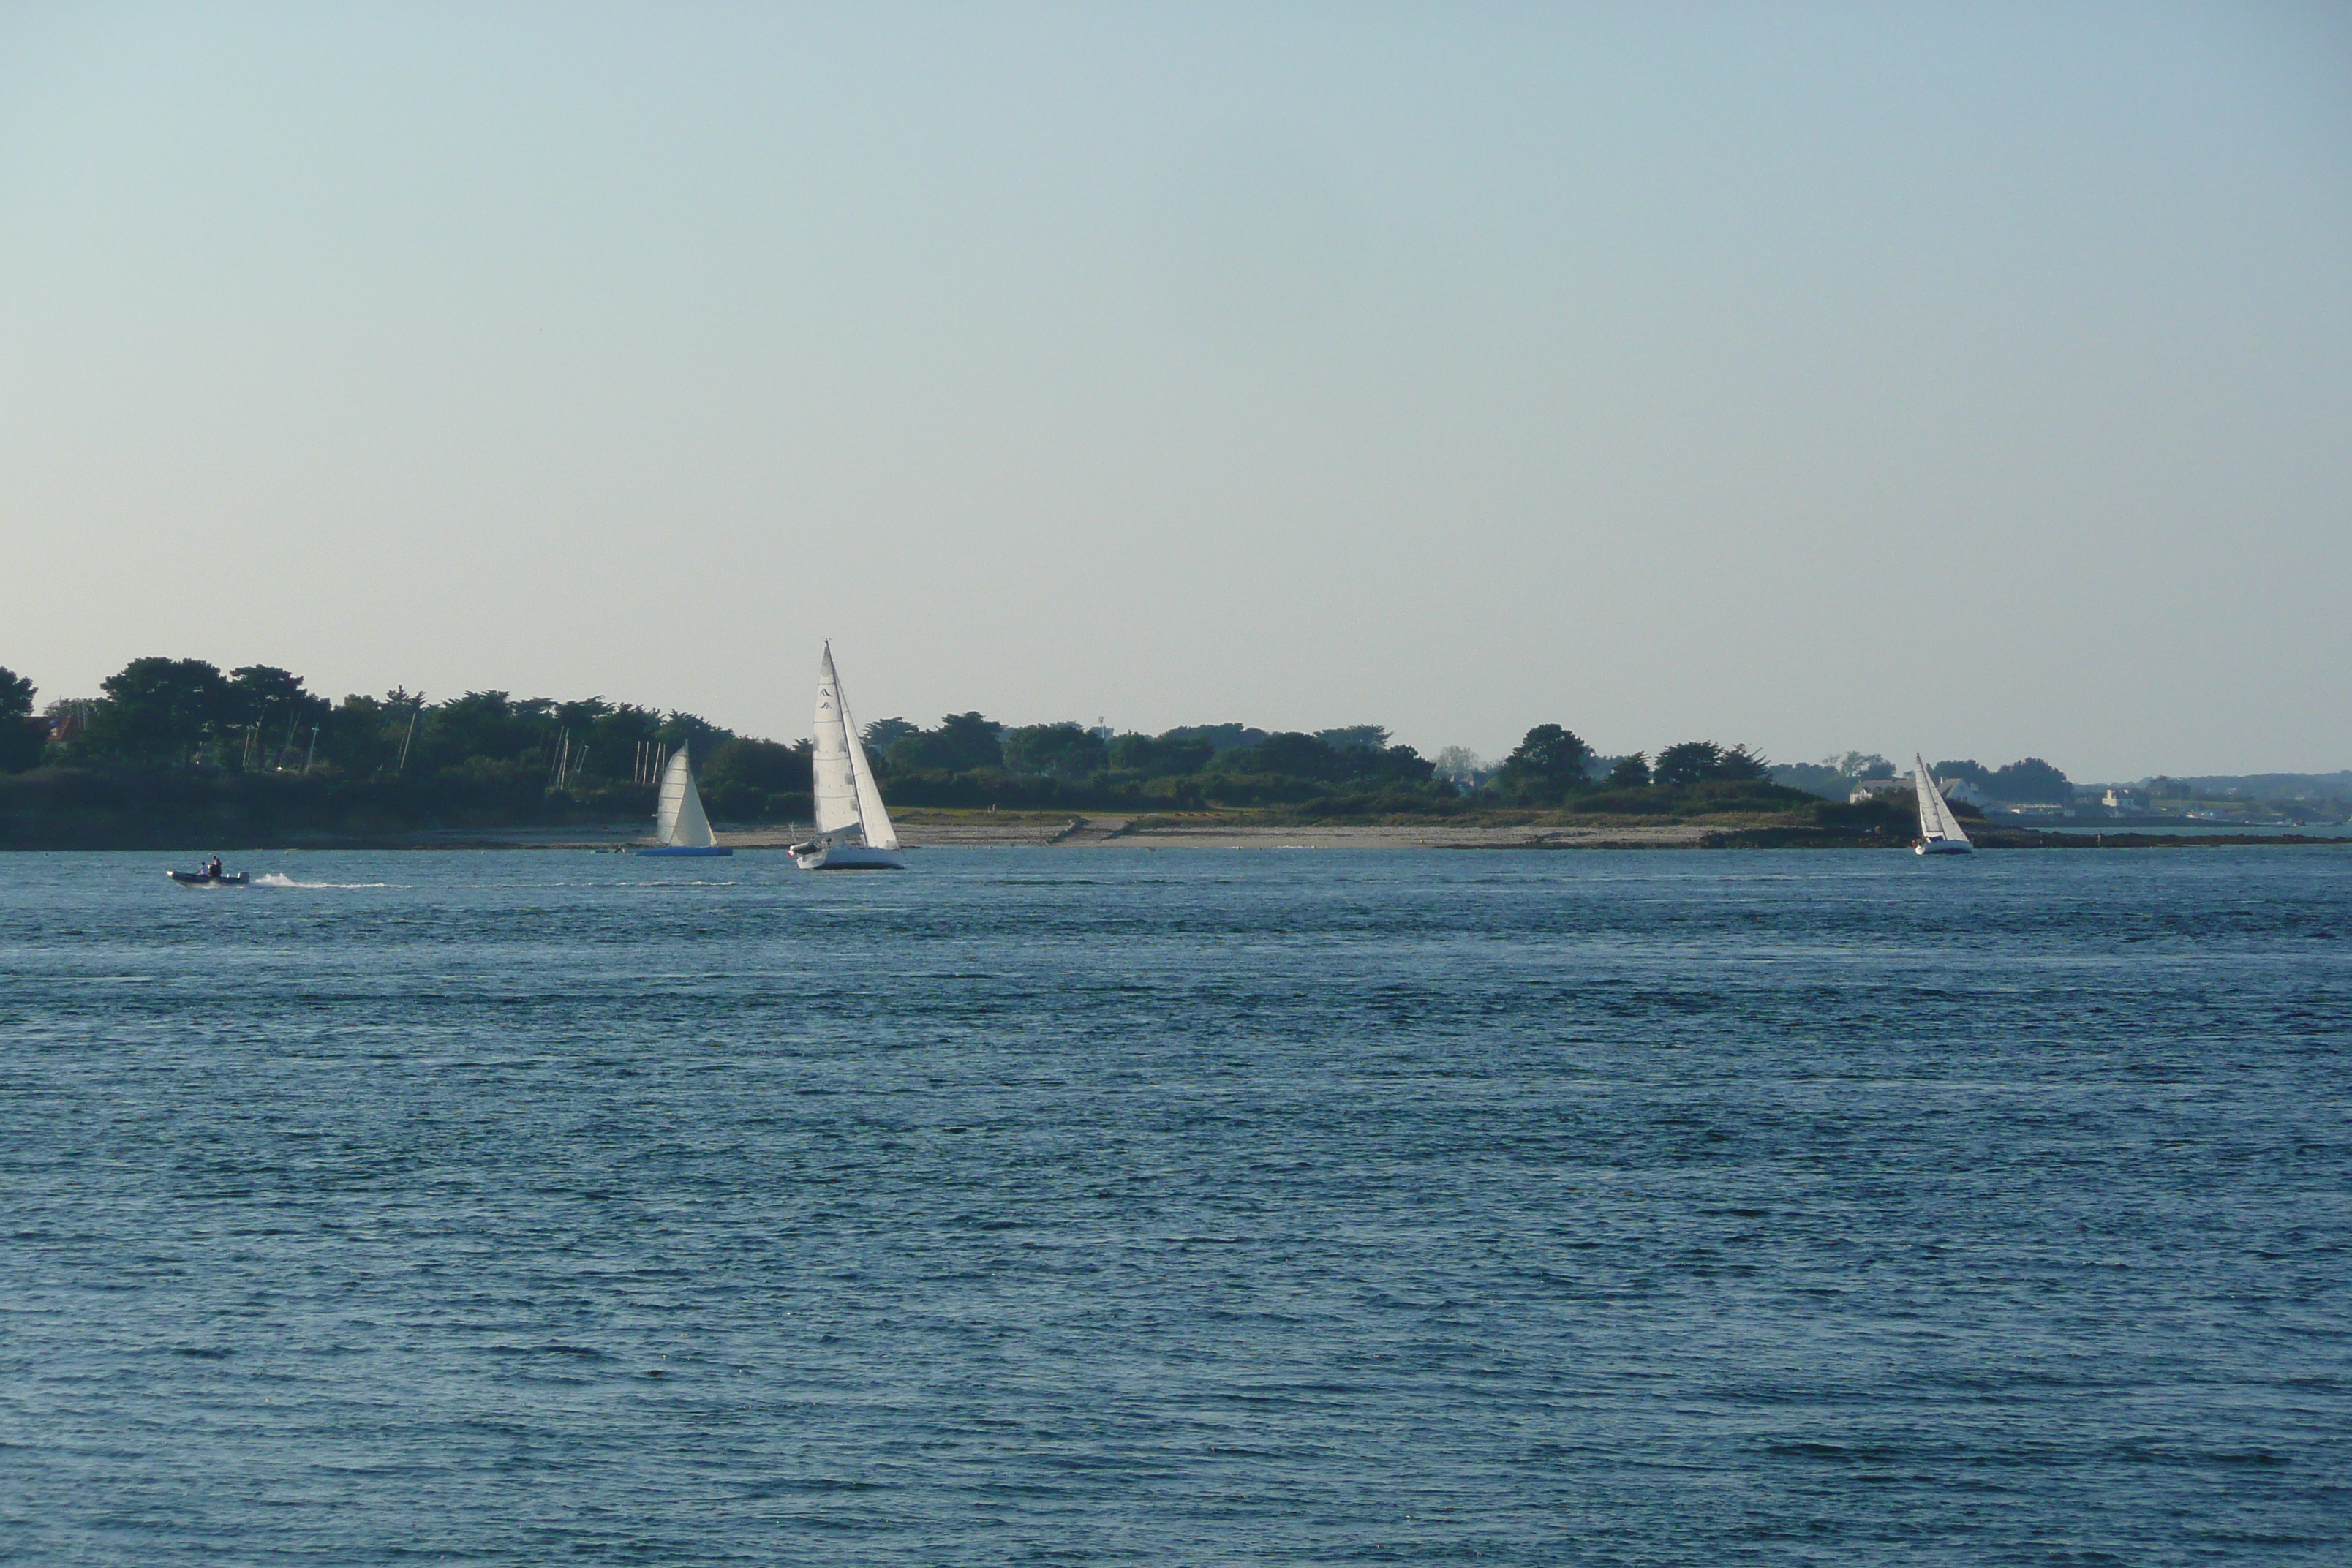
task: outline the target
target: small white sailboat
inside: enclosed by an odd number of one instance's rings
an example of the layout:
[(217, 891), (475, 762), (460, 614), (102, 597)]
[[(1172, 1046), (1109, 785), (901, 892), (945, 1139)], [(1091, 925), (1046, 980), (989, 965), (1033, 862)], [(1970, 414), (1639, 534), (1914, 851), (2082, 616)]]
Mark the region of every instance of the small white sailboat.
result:
[(1970, 854), (1975, 847), (1961, 827), (1922, 755), (1915, 752), (1915, 779), (1921, 838), (1915, 847), (1916, 854)]
[(699, 798), (689, 763), (690, 746), (681, 746), (667, 765), (660, 783), (656, 826), (656, 845), (637, 849), (639, 855), (671, 857), (730, 857), (732, 848), (719, 846)]
[(815, 835), (790, 850), (803, 869), (904, 869), (898, 842), (845, 700), (828, 641), (821, 658), (815, 712), (813, 763)]

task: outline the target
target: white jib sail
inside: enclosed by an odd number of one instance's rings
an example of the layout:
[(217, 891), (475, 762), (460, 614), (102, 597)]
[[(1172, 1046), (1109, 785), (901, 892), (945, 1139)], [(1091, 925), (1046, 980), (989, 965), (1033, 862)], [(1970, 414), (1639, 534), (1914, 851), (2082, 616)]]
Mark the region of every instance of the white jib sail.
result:
[(880, 850), (898, 850), (899, 844), (857, 731), (836, 678), (835, 686), (866, 846)]
[(657, 806), (656, 837), (663, 845), (684, 847), (711, 847), (717, 841), (699, 799), (688, 762), (690, 748), (682, 746), (667, 764), (661, 784)]
[(860, 828), (859, 795), (852, 756), (852, 742), (835, 665), (827, 642), (821, 659), (815, 713), (813, 760), (815, 830), (819, 837), (850, 834)]
[(1921, 755), (1915, 752), (1915, 782), (1922, 837), (1929, 841), (1969, 842)]

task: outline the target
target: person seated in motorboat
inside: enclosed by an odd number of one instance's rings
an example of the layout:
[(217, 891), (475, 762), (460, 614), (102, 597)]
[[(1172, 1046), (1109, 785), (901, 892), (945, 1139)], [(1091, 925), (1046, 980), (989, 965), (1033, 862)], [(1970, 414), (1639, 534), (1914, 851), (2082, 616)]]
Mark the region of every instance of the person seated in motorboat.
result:
[(222, 859), (216, 855), (210, 858), (204, 868), (204, 873), (207, 880), (218, 881), (222, 879), (224, 872)]

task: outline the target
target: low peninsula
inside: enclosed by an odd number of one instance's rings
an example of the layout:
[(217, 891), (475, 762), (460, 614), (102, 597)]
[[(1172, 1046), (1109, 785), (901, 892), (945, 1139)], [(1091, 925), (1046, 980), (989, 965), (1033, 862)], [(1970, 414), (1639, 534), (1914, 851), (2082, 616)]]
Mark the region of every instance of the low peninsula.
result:
[[(687, 749), (722, 844), (750, 849), (787, 845), (812, 816), (811, 743), (746, 737), (692, 713), (604, 700), (524, 699), (490, 689), (435, 701), (402, 689), (329, 701), (288, 670), (152, 657), (134, 660), (90, 698), (35, 706), (32, 684), (0, 668), (0, 848), (224, 850), (273, 847), (621, 847), (645, 835), (665, 760)], [(1428, 848), (1904, 847), (1917, 833), (1911, 796), (1885, 759), (1853, 752), (1821, 764), (1775, 764), (1748, 746), (1696, 740), (1604, 757), (1563, 724), (1535, 725), (1507, 757), (1489, 763), (1454, 746), (1427, 759), (1375, 724), (1310, 732), (1270, 731), (1231, 721), (1129, 734), (1069, 722), (1012, 727), (969, 710), (925, 726), (892, 716), (861, 727), (884, 795), (908, 847)], [(2225, 832), (2187, 839), (2052, 821), (2055, 833), (1987, 814), (2057, 808), (2079, 792), (2054, 766), (2031, 757), (1996, 769), (1951, 761), (1934, 767), (1976, 843), (1986, 848), (2248, 841)]]

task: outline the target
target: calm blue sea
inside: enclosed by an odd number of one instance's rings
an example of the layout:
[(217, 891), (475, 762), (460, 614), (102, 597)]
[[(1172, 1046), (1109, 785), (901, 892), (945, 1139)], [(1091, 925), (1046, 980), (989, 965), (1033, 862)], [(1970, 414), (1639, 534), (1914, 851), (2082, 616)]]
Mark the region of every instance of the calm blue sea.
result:
[(808, 877), (774, 853), (694, 864), (558, 852), (255, 855), (275, 884), (236, 893), (176, 890), (153, 856), (11, 855), (0, 889), (0, 1561), (49, 1563), (2169, 1563), (2352, 1561), (2352, 853), (2260, 848), (1984, 854), (1960, 863), (1894, 853), (919, 852), (906, 875)]

